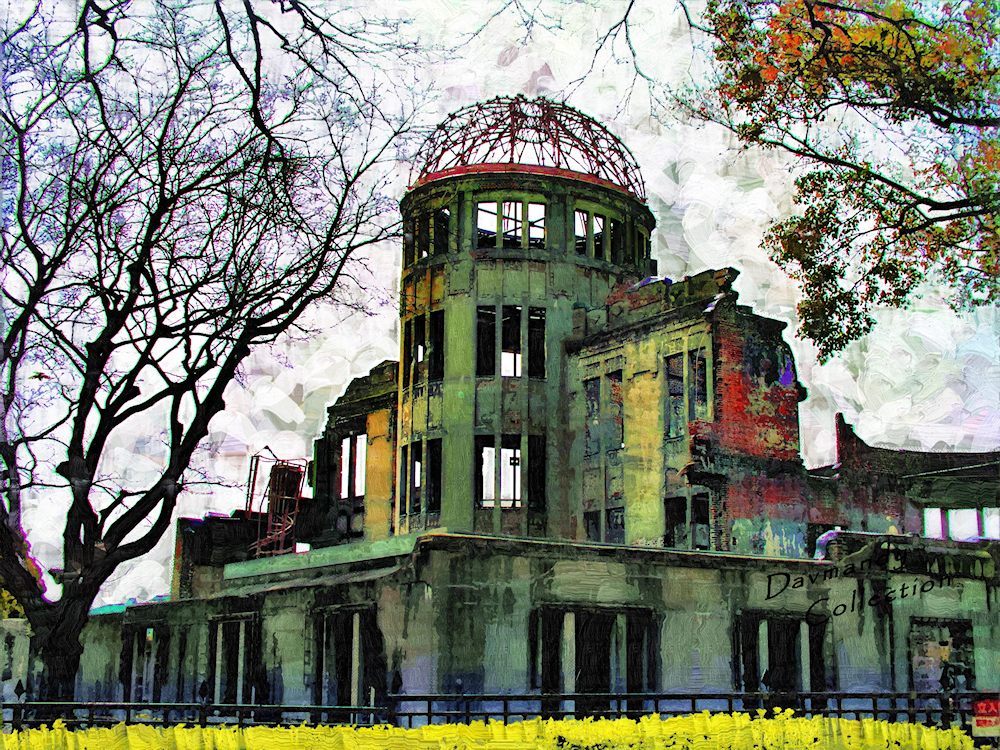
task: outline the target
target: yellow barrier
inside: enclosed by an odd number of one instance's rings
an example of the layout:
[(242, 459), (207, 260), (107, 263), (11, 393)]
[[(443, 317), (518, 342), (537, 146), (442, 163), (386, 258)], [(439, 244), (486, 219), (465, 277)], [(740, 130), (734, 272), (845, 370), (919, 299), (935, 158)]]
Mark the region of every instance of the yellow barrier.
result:
[(796, 718), (790, 710), (771, 719), (751, 719), (750, 714), (700, 714), (666, 719), (650, 716), (638, 720), (534, 720), (509, 724), (476, 722), (469, 725), (439, 725), (410, 729), (384, 727), (304, 726), (278, 728), (264, 727), (156, 727), (137, 725), (69, 731), (59, 720), (53, 726), (0, 735), (3, 750), (426, 750), (671, 750), (888, 750), (973, 750), (973, 740), (959, 729), (936, 729), (913, 724), (831, 718)]

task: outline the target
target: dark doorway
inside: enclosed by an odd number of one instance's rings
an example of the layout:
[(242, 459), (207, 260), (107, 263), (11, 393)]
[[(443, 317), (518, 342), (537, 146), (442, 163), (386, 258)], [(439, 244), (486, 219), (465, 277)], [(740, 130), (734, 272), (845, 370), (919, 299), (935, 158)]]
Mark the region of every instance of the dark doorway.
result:
[(768, 668), (762, 680), (770, 693), (790, 693), (798, 690), (799, 662), (799, 650), (798, 646), (800, 621), (787, 619), (770, 619), (768, 623)]
[[(611, 649), (612, 633), (615, 623), (615, 615), (584, 611), (576, 611), (575, 627), (576, 692), (582, 694), (609, 693), (611, 689)], [(607, 702), (598, 700), (578, 700), (577, 715), (598, 714), (607, 709)]]

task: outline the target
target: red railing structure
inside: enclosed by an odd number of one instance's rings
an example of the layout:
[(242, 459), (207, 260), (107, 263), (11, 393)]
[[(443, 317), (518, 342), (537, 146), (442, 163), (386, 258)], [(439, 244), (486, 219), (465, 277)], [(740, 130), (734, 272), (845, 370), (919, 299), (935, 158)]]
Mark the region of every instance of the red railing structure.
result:
[[(295, 521), (298, 513), (306, 464), (305, 460), (286, 461), (260, 454), (252, 455), (248, 482), (246, 512), (247, 519), (255, 516), (258, 520), (257, 540), (251, 545), (250, 553), (254, 558), (284, 554), (295, 551)], [(266, 485), (259, 489), (267, 463), (271, 466)]]

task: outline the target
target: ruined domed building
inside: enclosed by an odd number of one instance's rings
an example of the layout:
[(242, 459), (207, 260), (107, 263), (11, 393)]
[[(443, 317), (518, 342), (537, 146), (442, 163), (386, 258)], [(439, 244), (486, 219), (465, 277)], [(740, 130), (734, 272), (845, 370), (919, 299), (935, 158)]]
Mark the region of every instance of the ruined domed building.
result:
[[(417, 695), (511, 695), (510, 713), (608, 709), (610, 700), (579, 697), (602, 693), (715, 695), (697, 708), (751, 707), (756, 699), (726, 694), (880, 693), (998, 690), (997, 554), (998, 454), (908, 454), (866, 446), (838, 422), (839, 464), (806, 472), (800, 457), (798, 404), (805, 396), (781, 322), (759, 316), (736, 300), (736, 270), (725, 268), (677, 281), (657, 277), (650, 250), (654, 223), (636, 162), (621, 141), (600, 124), (564, 104), (518, 97), (497, 99), (457, 111), (438, 127), (417, 156), (413, 183), (401, 203), (403, 225), (399, 361), (383, 363), (353, 382), (333, 406), (309, 468), (279, 461), (264, 481), (269, 504), (223, 517), (179, 520), (174, 588), (169, 601), (96, 614), (89, 627), (79, 697), (121, 700), (343, 706), (425, 710)], [(460, 711), (503, 711), (501, 703), (477, 697), (461, 700)], [(631, 699), (630, 710), (668, 706)], [(446, 700), (430, 711), (459, 710)]]

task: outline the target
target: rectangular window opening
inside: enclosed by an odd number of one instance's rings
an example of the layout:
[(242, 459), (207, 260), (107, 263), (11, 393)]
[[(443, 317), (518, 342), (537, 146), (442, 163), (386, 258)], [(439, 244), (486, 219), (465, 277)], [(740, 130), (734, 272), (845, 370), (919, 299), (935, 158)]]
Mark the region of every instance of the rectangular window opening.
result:
[(354, 474), (354, 491), (355, 497), (361, 497), (365, 496), (366, 482), (367, 437), (367, 434), (360, 434), (355, 437)]
[(598, 454), (600, 450), (600, 380), (595, 378), (584, 381), (584, 390), (586, 417), (585, 430), (585, 456), (591, 456)]
[(983, 538), (990, 539), (1000, 539), (1000, 508), (992, 507), (982, 509), (983, 517)]
[(521, 435), (501, 435), (500, 497), (501, 509), (520, 508), (522, 504), (521, 491)]
[(593, 251), (595, 259), (604, 259), (604, 239), (605, 217), (596, 213), (593, 217)]
[(501, 377), (520, 377), (522, 370), (521, 339), (521, 306), (502, 306), (503, 314), (501, 336), (502, 340), (501, 367)]
[(495, 373), (496, 327), (496, 311), (494, 307), (477, 307), (477, 377), (493, 377)]
[(627, 264), (635, 264), (639, 243), (639, 232), (638, 227), (633, 226), (633, 231), (627, 235), (629, 240), (625, 244), (625, 253), (624, 262)]
[(419, 514), (421, 511), (421, 497), (423, 476), (422, 475), (423, 464), (422, 455), (422, 445), (419, 443), (414, 443), (410, 446), (411, 460), (411, 481), (409, 497), (409, 514)]
[(444, 373), (444, 310), (438, 310), (430, 312), (429, 321), (429, 330), (428, 355), (429, 359), (428, 378), (432, 381), (439, 381), (443, 379)]
[(450, 211), (447, 207), (435, 211), (433, 215), (433, 239), (434, 253), (437, 255), (449, 253), (449, 238), (450, 216)]
[(665, 500), (665, 524), (664, 547), (670, 548), (685, 549), (689, 548), (687, 529), (687, 503), (685, 497), (672, 497)]
[(616, 219), (610, 219), (610, 253), (612, 263), (621, 264), (623, 259), (623, 249), (625, 244), (624, 229), (623, 223)]
[(527, 208), (528, 236), (528, 247), (535, 249), (544, 249), (545, 245), (545, 218), (546, 208), (545, 204), (533, 203), (529, 203)]
[(349, 496), (350, 482), (350, 472), (352, 467), (351, 456), (351, 441), (350, 437), (342, 438), (340, 454), (340, 490), (339, 495), (340, 499), (347, 499)]
[(706, 359), (703, 350), (689, 351), (689, 361), (691, 379), (690, 410), (689, 417), (691, 421), (708, 421), (708, 403)]
[(691, 517), (691, 527), (692, 548), (698, 550), (709, 550), (711, 545), (710, 536), (710, 510), (709, 497), (705, 495), (697, 495), (692, 498)]
[(406, 320), (403, 325), (404, 329), (403, 338), (403, 350), (401, 356), (403, 367), (403, 388), (408, 388), (410, 384), (410, 378), (412, 361), (413, 341), (413, 320)]
[(600, 511), (585, 511), (583, 515), (584, 524), (587, 541), (594, 542), (601, 542), (600, 517)]
[(948, 530), (950, 538), (957, 541), (967, 541), (979, 538), (979, 509), (970, 508), (968, 509), (952, 509), (948, 511)]
[(409, 478), (410, 471), (409, 456), (409, 450), (410, 446), (404, 445), (401, 449), (400, 476), (400, 481), (398, 486), (400, 494), (399, 512), (401, 517), (405, 519), (408, 513)]
[(943, 519), (943, 512), (941, 508), (932, 507), (924, 508), (924, 536), (928, 538), (943, 539), (945, 534)]
[(544, 512), (546, 507), (546, 439), (544, 435), (528, 435), (528, 500), (529, 510), (536, 512)]
[(502, 204), (502, 248), (522, 248), (523, 220), (522, 216), (523, 206), (521, 201), (506, 201)]
[(404, 220), (403, 229), (403, 262), (404, 268), (408, 267), (413, 264), (415, 253), (415, 221), (411, 218)]
[(589, 211), (576, 210), (574, 214), (574, 222), (575, 244), (576, 253), (580, 255), (588, 255), (588, 250), (587, 244), (588, 238)]
[(477, 221), (477, 233), (478, 237), (477, 246), (480, 248), (492, 248), (496, 247), (498, 221), (497, 202), (478, 202)]
[(546, 341), (545, 308), (529, 308), (528, 327), (528, 378), (546, 378)]
[(477, 498), (482, 508), (493, 508), (495, 503), (495, 441), (493, 435), (478, 435), (474, 437), (475, 459), (479, 467), (476, 473), (476, 482)]
[(609, 429), (607, 450), (611, 451), (625, 448), (623, 415), (624, 409), (622, 383), (622, 371), (618, 370), (608, 374), (608, 419)]
[(679, 353), (671, 355), (666, 358), (667, 400), (667, 435), (672, 438), (682, 436), (684, 432), (684, 385), (683, 372), (684, 362), (683, 355)]
[(423, 379), (424, 371), (424, 362), (426, 354), (426, 325), (424, 316), (420, 315), (413, 319), (413, 343), (412, 356), (415, 367), (414, 382), (419, 382)]
[(423, 214), (417, 218), (417, 251), (416, 256), (418, 260), (425, 258), (430, 254), (430, 240), (431, 214)]
[(606, 514), (605, 537), (605, 541), (612, 544), (625, 544), (625, 507), (617, 507), (607, 509)]
[(427, 449), (428, 453), (427, 460), (427, 513), (439, 513), (441, 509), (442, 481), (442, 439), (433, 439), (427, 441)]

